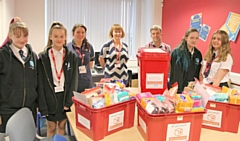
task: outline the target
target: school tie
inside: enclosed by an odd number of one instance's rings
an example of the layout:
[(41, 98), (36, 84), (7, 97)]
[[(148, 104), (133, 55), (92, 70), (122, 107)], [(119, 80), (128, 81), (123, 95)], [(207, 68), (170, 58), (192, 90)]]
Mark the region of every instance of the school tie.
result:
[(207, 64), (204, 74), (205, 78), (207, 78), (209, 74), (212, 63), (216, 56), (216, 54), (214, 52), (213, 54), (210, 62), (208, 63)]
[(213, 53), (212, 57), (211, 62), (215, 59), (216, 55), (216, 53)]
[(19, 53), (21, 57), (23, 60), (24, 62), (26, 60), (26, 56), (25, 58), (23, 50), (19, 50)]

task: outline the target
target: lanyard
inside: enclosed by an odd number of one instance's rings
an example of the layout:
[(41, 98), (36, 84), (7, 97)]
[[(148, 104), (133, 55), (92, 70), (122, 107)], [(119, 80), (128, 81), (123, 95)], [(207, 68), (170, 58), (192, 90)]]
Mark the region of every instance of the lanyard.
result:
[(82, 60), (82, 66), (84, 63), (84, 58), (85, 54), (84, 53), (84, 47), (81, 47), (82, 51), (82, 54), (79, 50), (79, 47), (78, 49), (75, 45), (74, 47), (77, 53)]
[[(53, 61), (56, 73), (57, 79), (58, 79), (58, 83), (60, 84), (60, 80), (63, 72), (63, 64), (60, 71), (60, 73), (58, 73), (56, 65), (56, 61), (53, 50), (52, 48), (51, 50), (52, 59)], [(64, 62), (65, 52), (65, 50), (63, 50), (62, 63)]]
[(117, 50), (117, 47), (115, 47), (115, 52), (117, 53), (116, 56), (116, 60), (120, 60), (120, 49)]
[(217, 57), (218, 59), (218, 56), (217, 56), (213, 59), (212, 60), (212, 61), (208, 63), (207, 62), (206, 68), (204, 72), (204, 74), (205, 74), (209, 73), (211, 66), (213, 62)]

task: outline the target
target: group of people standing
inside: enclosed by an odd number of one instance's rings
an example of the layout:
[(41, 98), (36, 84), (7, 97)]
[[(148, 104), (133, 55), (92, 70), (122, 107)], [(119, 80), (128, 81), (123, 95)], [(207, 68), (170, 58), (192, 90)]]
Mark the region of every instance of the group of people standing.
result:
[[(83, 92), (86, 89), (93, 87), (92, 76), (90, 69), (92, 68), (95, 59), (93, 46), (88, 41), (86, 37), (87, 28), (81, 24), (75, 24), (72, 29), (73, 40), (67, 43), (67, 29), (59, 22), (53, 22), (50, 27), (49, 31), (47, 44), (44, 50), (37, 55), (32, 49), (31, 45), (28, 42), (28, 28), (25, 23), (21, 21), (20, 17), (15, 17), (10, 23), (8, 35), (1, 47), (0, 52), (0, 125), (0, 132), (5, 132), (7, 122), (12, 115), (22, 107), (28, 107), (32, 112), (34, 117), (36, 117), (38, 111), (47, 118), (47, 136), (52, 136), (56, 133), (64, 135), (65, 131), (65, 125), (67, 120), (66, 113), (71, 110), (73, 91)], [(104, 70), (104, 77), (111, 78), (112, 81), (122, 79), (126, 85), (127, 83), (127, 68), (126, 64), (129, 58), (128, 53), (128, 46), (120, 40), (125, 36), (123, 28), (118, 24), (114, 24), (111, 28), (109, 33), (110, 41), (102, 46), (99, 60)]]
[(181, 41), (175, 49), (172, 52), (170, 46), (162, 41), (162, 30), (160, 26), (154, 25), (150, 30), (152, 41), (146, 46), (151, 47), (160, 48), (164, 50), (169, 53), (171, 57), (170, 64), (170, 75), (168, 84), (170, 88), (174, 83), (178, 82), (178, 93), (182, 93), (182, 92), (189, 82), (195, 81), (195, 78), (199, 80), (201, 84), (202, 83), (209, 84), (220, 87), (224, 86), (229, 87), (229, 83), (231, 68), (232, 70), (233, 60), (230, 44), (229, 38), (227, 32), (220, 30), (215, 31), (212, 36), (206, 54), (203, 59), (202, 54), (196, 47), (199, 37), (199, 32), (197, 29), (191, 28), (186, 31), (184, 36)]
[[(67, 30), (60, 22), (53, 22), (49, 30), (47, 46), (42, 53), (36, 54), (28, 43), (28, 29), (25, 23), (21, 22), (20, 18), (14, 18), (11, 22), (7, 39), (3, 44), (0, 50), (0, 120), (1, 118), (0, 132), (5, 132), (6, 124), (9, 118), (18, 110), (22, 107), (27, 107), (32, 110), (34, 118), (36, 115), (36, 107), (40, 111), (42, 115), (46, 116), (48, 121), (47, 136), (53, 136), (56, 132), (63, 135), (65, 131), (65, 125), (67, 120), (66, 116), (66, 112), (70, 111), (72, 100), (73, 91), (83, 92), (86, 88), (91, 88), (93, 83), (90, 69), (92, 68), (94, 59), (94, 51), (93, 47), (88, 41), (86, 37), (87, 28), (81, 24), (75, 24), (72, 29), (73, 40), (67, 44), (66, 40)], [(180, 44), (172, 52), (169, 45), (162, 41), (162, 30), (160, 26), (154, 25), (150, 30), (152, 41), (146, 46), (151, 47), (161, 48), (171, 55), (170, 67), (170, 87), (173, 83), (178, 82), (178, 92), (182, 92), (184, 87), (188, 85), (188, 82), (192, 81), (196, 78), (203, 82), (218, 86), (228, 86), (227, 83), (233, 62), (228, 36), (226, 32), (221, 30), (216, 31), (213, 35), (207, 52), (203, 61), (201, 52), (196, 47), (199, 36), (198, 30), (194, 29), (189, 29), (186, 33)], [(110, 41), (104, 44), (100, 52), (99, 61), (104, 70), (104, 77), (109, 78), (113, 81), (121, 79), (126, 84), (128, 83), (127, 62), (129, 60), (128, 49), (128, 45), (120, 40), (126, 35), (120, 24), (114, 24), (111, 28), (109, 33)]]
[(175, 48), (171, 54), (171, 59), (170, 63), (171, 67), (170, 72), (170, 79), (169, 84), (170, 86), (176, 82), (178, 82), (178, 93), (181, 93), (188, 84), (189, 82), (194, 81), (195, 78), (199, 79), (201, 83), (209, 84), (222, 87), (223, 86), (229, 87), (228, 82), (230, 78), (230, 74), (232, 67), (233, 63), (233, 59), (231, 51), (229, 38), (227, 33), (222, 30), (218, 30), (214, 32), (212, 36), (205, 56), (202, 59), (202, 54), (196, 47), (199, 37), (199, 31), (194, 28), (187, 30), (182, 40), (179, 45)]

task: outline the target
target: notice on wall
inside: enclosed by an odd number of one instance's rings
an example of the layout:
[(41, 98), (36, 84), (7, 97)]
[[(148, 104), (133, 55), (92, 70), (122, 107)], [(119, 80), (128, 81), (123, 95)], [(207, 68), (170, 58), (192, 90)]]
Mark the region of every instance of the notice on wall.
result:
[(190, 21), (190, 26), (191, 28), (195, 28), (196, 29), (200, 32), (202, 24), (202, 13), (197, 13), (199, 14), (192, 15)]
[(189, 139), (190, 131), (191, 123), (189, 122), (185, 123), (173, 124), (168, 124), (167, 131), (167, 136), (166, 141), (188, 141)]
[(197, 14), (193, 15), (192, 14), (190, 21), (190, 28), (194, 28), (198, 30), (200, 34), (200, 39), (204, 41), (205, 42), (207, 38), (210, 31), (210, 26), (207, 25), (202, 23), (202, 13)]
[(202, 124), (208, 126), (214, 127), (221, 128), (222, 115), (222, 111), (212, 110), (208, 109), (206, 114), (203, 115), (203, 120)]
[(162, 73), (147, 73), (146, 76), (146, 88), (149, 89), (149, 88), (154, 89), (163, 89), (163, 84), (165, 83), (164, 80), (164, 74)]
[(205, 24), (203, 24), (202, 28), (201, 26), (200, 35), (200, 39), (202, 39), (205, 43), (206, 41), (206, 40), (209, 34), (210, 30), (211, 27)]
[(236, 39), (238, 35), (240, 28), (240, 14), (234, 13), (235, 12), (230, 12), (225, 23), (220, 29), (223, 30), (227, 32), (229, 36), (229, 40), (233, 42), (235, 42)]
[(124, 124), (124, 111), (120, 111), (112, 114), (109, 114), (108, 130), (109, 131), (111, 131), (118, 128), (122, 127)]

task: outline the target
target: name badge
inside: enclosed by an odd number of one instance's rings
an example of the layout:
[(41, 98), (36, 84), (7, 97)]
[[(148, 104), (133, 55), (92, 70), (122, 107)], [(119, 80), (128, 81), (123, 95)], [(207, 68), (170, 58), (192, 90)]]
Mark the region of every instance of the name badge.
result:
[(58, 87), (54, 87), (55, 91), (55, 93), (62, 92), (64, 91), (64, 88), (61, 86), (56, 86)]
[(115, 66), (115, 68), (120, 68), (120, 64), (118, 63), (116, 63)]
[(79, 66), (79, 73), (81, 74), (86, 73), (86, 66), (84, 64), (83, 66)]

